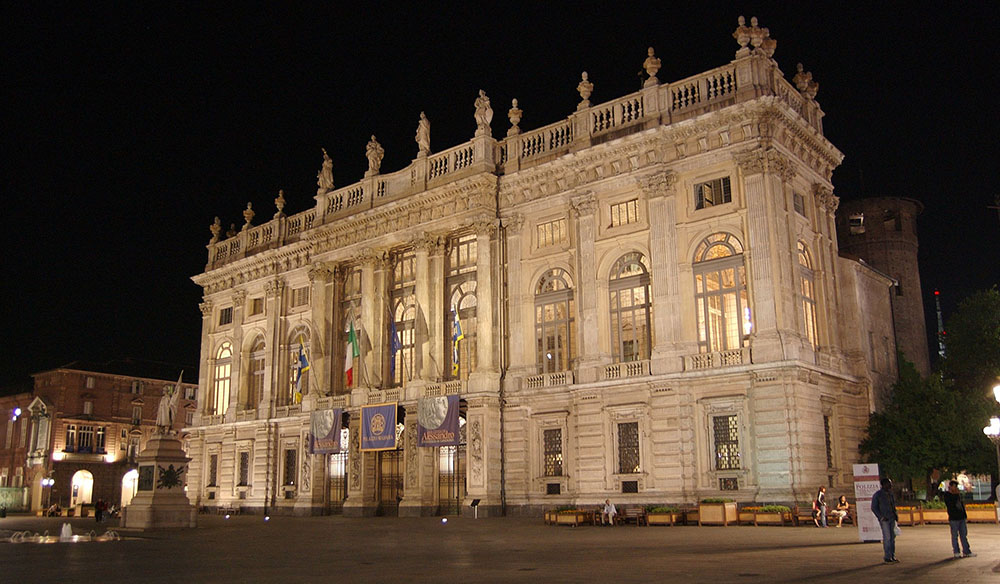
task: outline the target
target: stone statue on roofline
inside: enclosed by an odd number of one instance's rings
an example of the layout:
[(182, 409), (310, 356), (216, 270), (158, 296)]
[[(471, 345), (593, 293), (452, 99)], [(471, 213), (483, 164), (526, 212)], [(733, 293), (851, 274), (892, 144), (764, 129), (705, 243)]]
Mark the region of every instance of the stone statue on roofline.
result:
[(384, 150), (383, 148), (376, 139), (373, 134), (366, 148), (366, 155), (368, 159), (369, 167), (366, 176), (378, 175), (381, 163), (384, 156)]
[(216, 243), (219, 241), (222, 229), (220, 217), (216, 216), (213, 223), (210, 226), (210, 232), (212, 233), (212, 237), (210, 241), (210, 245)]
[(797, 72), (792, 81), (803, 96), (810, 100), (814, 99), (818, 91), (818, 83), (813, 80), (811, 72), (804, 71), (804, 67), (802, 63), (797, 63)]
[(424, 112), (421, 112), (415, 137), (415, 140), (418, 145), (418, 156), (425, 156), (430, 153), (430, 123)]
[(648, 55), (643, 64), (643, 66), (648, 76), (643, 85), (643, 87), (650, 87), (658, 85), (659, 81), (656, 75), (661, 67), (661, 60), (655, 56), (654, 49), (653, 47), (648, 47)]
[(732, 36), (738, 43), (740, 47), (736, 54), (737, 57), (742, 57), (748, 55), (750, 51), (747, 47), (750, 41), (750, 28), (746, 26), (746, 22), (744, 16), (738, 16), (738, 26)]
[(483, 90), (479, 90), (479, 96), (475, 101), (475, 117), (477, 125), (476, 136), (491, 136), (491, 130), (490, 126), (493, 116), (493, 111), (490, 105), (490, 101)]
[(332, 170), (332, 161), (324, 147), (322, 150), (324, 159), (322, 166), (317, 175), (317, 183), (318, 187), (317, 194), (324, 194), (334, 189), (334, 186)]
[(247, 207), (243, 212), (245, 223), (241, 230), (244, 231), (251, 227), (251, 222), (256, 213), (252, 209), (252, 205), (249, 201)]
[(577, 90), (583, 100), (577, 105), (577, 110), (581, 110), (590, 107), (590, 103), (589, 98), (592, 94), (594, 84), (589, 81), (588, 74), (585, 70), (581, 76), (581, 80), (577, 86)]

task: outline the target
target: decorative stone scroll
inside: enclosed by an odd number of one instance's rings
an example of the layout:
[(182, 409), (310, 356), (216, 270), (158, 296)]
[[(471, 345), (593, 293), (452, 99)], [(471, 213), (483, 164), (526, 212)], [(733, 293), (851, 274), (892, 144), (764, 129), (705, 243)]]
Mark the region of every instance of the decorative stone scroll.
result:
[(469, 434), (469, 452), (471, 460), (470, 469), (471, 473), (472, 485), (483, 485), (483, 448), (482, 425), (481, 421), (477, 418), (471, 423), (471, 431)]
[(669, 194), (673, 194), (674, 187), (678, 179), (677, 173), (670, 171), (663, 171), (652, 175), (641, 177), (636, 182), (648, 199), (664, 196)]
[(266, 296), (270, 298), (276, 297), (280, 295), (283, 291), (285, 287), (284, 280), (276, 279), (266, 282), (264, 288)]
[(199, 304), (199, 309), (204, 319), (211, 316), (213, 311), (213, 303), (207, 300)]
[(597, 208), (597, 202), (596, 197), (592, 192), (588, 192), (573, 198), (570, 203), (571, 210), (578, 216), (584, 216), (594, 214)]
[(247, 297), (247, 292), (244, 290), (238, 290), (233, 293), (232, 298), (233, 305), (238, 308), (243, 306)]
[(321, 262), (316, 262), (308, 269), (307, 274), (311, 283), (318, 279), (322, 282), (326, 282), (330, 280), (333, 272), (327, 265)]
[(502, 219), (503, 224), (508, 233), (515, 235), (520, 233), (525, 221), (523, 214), (515, 213)]
[(764, 148), (760, 147), (734, 154), (734, 158), (737, 164), (744, 174), (749, 175), (770, 172), (777, 174), (786, 182), (793, 180), (796, 175), (794, 163), (785, 156), (772, 148)]
[(831, 214), (835, 213), (839, 205), (839, 197), (833, 194), (832, 190), (818, 183), (813, 185), (813, 191), (816, 201), (827, 210)]

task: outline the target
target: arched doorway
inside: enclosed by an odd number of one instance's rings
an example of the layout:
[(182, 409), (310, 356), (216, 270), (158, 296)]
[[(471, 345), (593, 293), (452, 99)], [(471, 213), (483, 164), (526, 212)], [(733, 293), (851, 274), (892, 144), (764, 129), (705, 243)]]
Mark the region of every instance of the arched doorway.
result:
[(138, 473), (137, 469), (133, 469), (126, 472), (122, 479), (121, 490), (121, 508), (128, 506), (138, 490)]
[(73, 475), (71, 483), (71, 494), (70, 507), (82, 504), (88, 504), (92, 503), (92, 498), (94, 479), (92, 473), (86, 470), (79, 470)]
[(459, 434), (460, 438), (458, 446), (441, 446), (438, 450), (438, 489), (439, 515), (456, 515), (460, 513), (461, 504), (466, 494), (466, 436), (465, 401), (462, 400), (459, 420), (460, 428)]

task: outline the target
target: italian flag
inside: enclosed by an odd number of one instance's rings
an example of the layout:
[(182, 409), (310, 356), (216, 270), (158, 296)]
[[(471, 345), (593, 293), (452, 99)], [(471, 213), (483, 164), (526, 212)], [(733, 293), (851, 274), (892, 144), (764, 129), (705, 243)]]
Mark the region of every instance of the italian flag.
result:
[(346, 386), (353, 386), (353, 369), (354, 359), (360, 355), (357, 335), (352, 320), (350, 323), (348, 334), (348, 339), (346, 347), (345, 365), (346, 381)]

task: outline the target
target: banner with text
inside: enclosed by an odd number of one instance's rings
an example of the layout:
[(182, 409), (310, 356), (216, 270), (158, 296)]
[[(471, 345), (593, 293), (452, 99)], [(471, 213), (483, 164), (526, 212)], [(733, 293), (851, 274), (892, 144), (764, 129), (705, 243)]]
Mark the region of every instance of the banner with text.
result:
[(361, 427), (362, 431), (361, 442), (361, 450), (370, 451), (391, 450), (396, 448), (397, 403), (395, 402), (361, 407)]
[(430, 397), (421, 398), (418, 403), (417, 446), (422, 447), (453, 446), (459, 444), (459, 395), (449, 395), (448, 396)]
[(342, 408), (312, 411), (311, 416), (309, 454), (334, 454), (340, 452), (340, 439), (342, 420)]
[(871, 500), (874, 494), (881, 488), (878, 464), (853, 464), (854, 485), (856, 504), (856, 517), (860, 540), (866, 542), (882, 540), (882, 532), (878, 521), (871, 510)]

